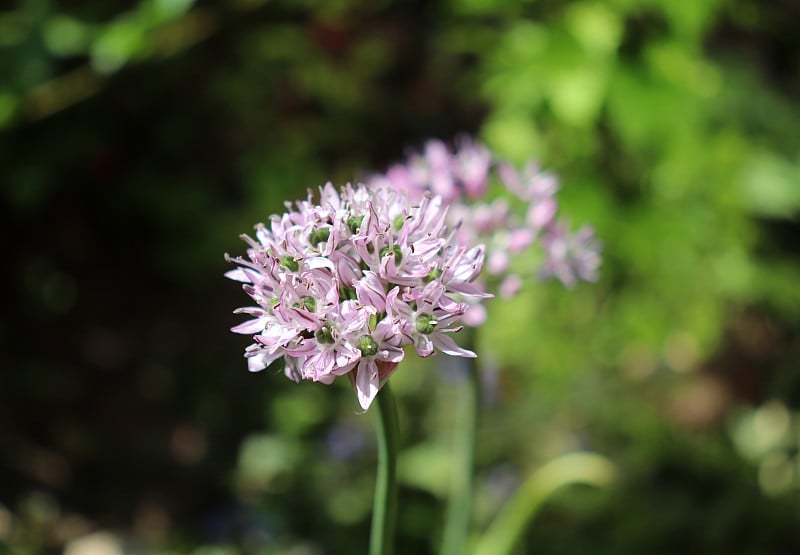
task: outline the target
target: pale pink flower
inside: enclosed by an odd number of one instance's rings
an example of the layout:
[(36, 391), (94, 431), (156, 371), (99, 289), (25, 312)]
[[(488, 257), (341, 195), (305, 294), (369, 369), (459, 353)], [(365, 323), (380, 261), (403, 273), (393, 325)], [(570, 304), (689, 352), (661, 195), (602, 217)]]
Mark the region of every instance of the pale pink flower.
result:
[[(484, 247), (464, 241), (447, 223), (448, 204), (426, 192), (415, 202), (410, 201), (408, 193), (391, 188), (345, 187), (338, 190), (329, 183), (320, 188), (318, 204), (309, 198), (286, 206), (287, 212), (269, 219), (269, 226), (257, 224), (255, 238), (241, 236), (248, 246), (245, 257), (227, 258), (239, 266), (225, 274), (240, 284), (256, 305), (236, 310), (250, 317), (232, 331), (253, 336), (254, 343), (245, 350), (249, 370), (257, 372), (283, 357), (286, 375), (296, 381), (307, 379), (329, 384), (338, 376), (347, 375), (364, 410), (370, 406), (380, 388), (404, 358), (404, 345), (413, 344), (421, 356), (433, 354), (435, 348), (449, 355), (474, 357), (475, 353), (459, 347), (452, 338), (467, 307), (462, 298), (480, 299), (490, 296), (476, 283), (483, 265)], [(402, 179), (443, 174), (452, 162), (452, 156), (440, 145), (432, 142), (415, 170), (407, 170)]]
[(387, 308), (390, 316), (396, 324), (396, 329), (414, 344), (417, 354), (424, 357), (434, 354), (434, 347), (447, 354), (472, 358), (476, 356), (474, 352), (458, 347), (448, 334), (460, 331), (462, 326), (449, 327), (461, 318), (466, 306), (453, 300), (445, 295), (445, 288), (440, 282), (432, 281), (423, 290), (408, 291), (403, 300), (394, 295), (390, 294), (387, 300)]
[(464, 192), (469, 198), (476, 200), (484, 197), (489, 180), (489, 174), (492, 162), (492, 155), (488, 148), (466, 137), (462, 137), (454, 157), (453, 166), (453, 173), (461, 183)]
[(515, 296), (521, 289), (523, 284), (521, 277), (515, 274), (511, 274), (506, 277), (503, 280), (500, 284), (498, 289), (500, 297), (509, 298)]
[(485, 306), (481, 304), (471, 304), (466, 310), (463, 316), (463, 321), (465, 325), (472, 327), (477, 327), (485, 323), (488, 317), (488, 315)]
[(579, 280), (592, 281), (597, 280), (600, 261), (600, 245), (594, 234), (593, 228), (586, 226), (580, 229), (575, 234), (570, 234), (562, 227), (555, 225), (544, 238), (546, 246), (547, 259), (541, 271), (544, 277), (555, 276), (567, 286), (572, 288)]

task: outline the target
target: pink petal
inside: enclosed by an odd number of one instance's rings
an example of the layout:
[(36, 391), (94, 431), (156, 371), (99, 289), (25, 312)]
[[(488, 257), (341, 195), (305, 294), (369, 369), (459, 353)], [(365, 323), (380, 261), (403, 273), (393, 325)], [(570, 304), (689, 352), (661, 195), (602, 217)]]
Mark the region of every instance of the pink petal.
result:
[(420, 334), (416, 334), (414, 337), (414, 344), (417, 354), (421, 357), (426, 357), (430, 356), (434, 354), (434, 349), (433, 344), (428, 336)]
[(541, 229), (552, 223), (557, 211), (557, 202), (552, 198), (547, 198), (536, 203), (532, 203), (527, 213), (527, 222), (535, 229)]
[(273, 362), (285, 354), (280, 352), (278, 352), (271, 354), (266, 351), (259, 351), (253, 356), (246, 356), (248, 364), (248, 370), (251, 372), (257, 372), (263, 370)]
[(491, 298), (493, 295), (482, 290), (482, 288), (474, 284), (460, 281), (450, 281), (447, 285), (447, 289), (452, 292), (459, 293), (463, 295), (481, 298)]
[(235, 333), (247, 335), (252, 335), (263, 331), (266, 322), (266, 318), (257, 318), (257, 319), (246, 321), (231, 328), (231, 331)]
[(451, 337), (440, 333), (435, 333), (432, 337), (432, 342), (438, 349), (447, 354), (455, 356), (461, 356), (469, 358), (476, 358), (477, 356), (474, 352), (462, 348), (457, 345)]
[(501, 297), (508, 298), (515, 296), (518, 293), (522, 286), (522, 280), (518, 275), (512, 274), (505, 278), (499, 286), (499, 293)]
[(470, 305), (462, 317), (463, 323), (471, 327), (477, 327), (483, 324), (487, 318), (487, 313), (483, 305)]
[(355, 385), (357, 397), (360, 404), (364, 411), (368, 409), (378, 392), (379, 388), (379, 376), (378, 369), (374, 361), (370, 360), (362, 360), (357, 367), (357, 373)]
[(246, 273), (240, 268), (237, 268), (232, 270), (225, 272), (224, 276), (232, 280), (241, 282), (246, 283), (251, 283), (251, 280), (248, 278)]

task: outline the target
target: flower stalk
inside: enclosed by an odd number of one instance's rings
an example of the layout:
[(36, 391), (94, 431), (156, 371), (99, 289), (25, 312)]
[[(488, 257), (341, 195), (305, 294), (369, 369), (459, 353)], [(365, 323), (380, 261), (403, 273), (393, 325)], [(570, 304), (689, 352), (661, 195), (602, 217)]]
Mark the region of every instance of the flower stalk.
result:
[(378, 463), (371, 529), (369, 555), (389, 555), (393, 554), (397, 501), (396, 467), (399, 439), (399, 430), (396, 404), (388, 382), (377, 392), (377, 417)]
[(464, 553), (471, 518), (473, 489), (475, 444), (480, 403), (480, 387), (477, 369), (473, 360), (463, 359), (460, 364), (464, 374), (455, 387), (456, 403), (456, 427), (453, 441), (451, 482), (445, 516), (445, 522), (441, 552), (442, 555), (460, 555)]

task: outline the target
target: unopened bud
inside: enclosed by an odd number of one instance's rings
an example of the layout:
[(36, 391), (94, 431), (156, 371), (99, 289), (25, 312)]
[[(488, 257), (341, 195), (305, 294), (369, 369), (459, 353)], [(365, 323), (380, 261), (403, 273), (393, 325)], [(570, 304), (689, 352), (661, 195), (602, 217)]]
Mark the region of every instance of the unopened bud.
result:
[(331, 329), (331, 325), (329, 323), (325, 323), (321, 329), (315, 332), (315, 338), (319, 344), (332, 344), (335, 342), (332, 335)]
[(290, 271), (294, 272), (299, 269), (299, 265), (297, 260), (290, 256), (283, 256), (280, 261), (280, 265)]
[(352, 233), (354, 234), (358, 232), (363, 222), (364, 216), (352, 216), (347, 220), (347, 224)]
[(320, 242), (324, 242), (329, 240), (330, 234), (330, 227), (323, 227), (314, 230), (310, 233), (309, 237), (309, 241), (311, 245), (316, 247)]
[(378, 345), (372, 337), (368, 335), (364, 335), (359, 338), (358, 348), (361, 352), (363, 356), (374, 356), (378, 351)]
[(416, 331), (422, 334), (427, 335), (433, 333), (438, 322), (434, 316), (430, 314), (426, 313), (418, 314), (415, 321), (415, 327)]
[(316, 301), (314, 297), (308, 296), (304, 296), (302, 299), (304, 307), (309, 311), (311, 312), (315, 312), (316, 310)]
[(429, 283), (437, 279), (442, 275), (442, 271), (441, 270), (437, 268), (433, 268), (423, 279), (424, 284), (425, 283)]

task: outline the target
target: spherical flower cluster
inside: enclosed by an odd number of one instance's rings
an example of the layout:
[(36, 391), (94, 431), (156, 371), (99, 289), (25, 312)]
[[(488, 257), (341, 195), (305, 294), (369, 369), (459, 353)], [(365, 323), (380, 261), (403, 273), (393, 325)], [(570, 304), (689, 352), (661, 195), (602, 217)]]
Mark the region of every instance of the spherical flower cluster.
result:
[(484, 246), (464, 243), (447, 224), (448, 207), (439, 196), (423, 195), (412, 202), (406, 192), (361, 186), (337, 189), (329, 183), (320, 188), (319, 204), (312, 203), (312, 195), (294, 205), (287, 203), (287, 213), (272, 217), (269, 227), (259, 223), (254, 239), (242, 236), (249, 246), (246, 258), (227, 258), (239, 265), (225, 275), (238, 282), (257, 305), (236, 310), (252, 317), (232, 331), (253, 336), (255, 342), (246, 349), (249, 370), (260, 371), (283, 356), (285, 360), (285, 374), (294, 380), (308, 379), (329, 384), (338, 376), (348, 375), (362, 407), (367, 410), (382, 385), (404, 357), (403, 346), (412, 344), (420, 356), (431, 356), (436, 349), (450, 355), (476, 357), (474, 353), (458, 346), (449, 335), (460, 330), (459, 322), (466, 309), (465, 298), (479, 299), (490, 296), (474, 283), (484, 264)]
[[(522, 286), (522, 277), (512, 270), (512, 259), (537, 244), (544, 250), (544, 260), (537, 272), (543, 277), (556, 277), (570, 288), (580, 280), (596, 281), (600, 262), (599, 245), (590, 226), (583, 227), (573, 234), (569, 233), (566, 225), (558, 220), (558, 204), (555, 196), (559, 188), (558, 178), (541, 170), (536, 163), (530, 163), (520, 172), (508, 163), (496, 161), (487, 147), (463, 137), (452, 151), (440, 140), (428, 140), (422, 153), (412, 153), (405, 162), (391, 166), (385, 173), (371, 176), (368, 183), (374, 187), (385, 187), (407, 192), (413, 200), (432, 193), (441, 196), (450, 207), (448, 215), (451, 224), (457, 227), (459, 240), (468, 243), (485, 243), (487, 248), (486, 269), (501, 296), (513, 296)], [(485, 315), (480, 305), (475, 305), (464, 320), (471, 325), (481, 324)], [(490, 195), (490, 189), (501, 193)]]

